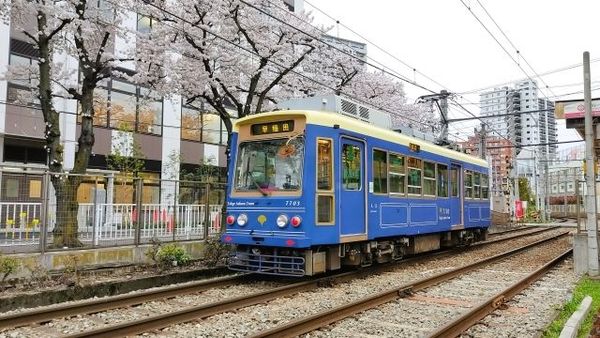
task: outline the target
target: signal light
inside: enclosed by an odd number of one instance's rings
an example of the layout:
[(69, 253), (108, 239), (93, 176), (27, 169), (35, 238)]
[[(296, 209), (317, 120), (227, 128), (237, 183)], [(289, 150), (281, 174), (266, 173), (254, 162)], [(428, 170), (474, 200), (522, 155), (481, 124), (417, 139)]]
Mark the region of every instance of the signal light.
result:
[(232, 225), (235, 221), (235, 217), (232, 215), (228, 215), (226, 219), (226, 223), (229, 225)]
[(290, 222), (292, 226), (293, 227), (295, 228), (299, 227), (302, 221), (301, 217), (299, 216), (296, 216), (292, 217)]

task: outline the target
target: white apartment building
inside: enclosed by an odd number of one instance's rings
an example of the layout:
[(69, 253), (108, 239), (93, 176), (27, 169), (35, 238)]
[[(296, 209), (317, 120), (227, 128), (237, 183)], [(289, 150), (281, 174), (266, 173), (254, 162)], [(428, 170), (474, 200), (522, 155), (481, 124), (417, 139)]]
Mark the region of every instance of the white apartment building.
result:
[[(525, 80), (512, 85), (494, 89), (480, 94), (481, 116), (497, 116), (485, 120), (490, 126), (492, 135), (499, 134), (503, 137), (510, 140), (515, 146), (512, 166), (514, 175), (528, 178), (532, 192), (540, 199), (546, 192), (544, 174), (548, 163), (556, 157), (557, 147), (557, 136), (556, 121), (554, 115), (554, 103), (539, 96), (537, 81)], [(535, 144), (542, 144), (544, 145), (526, 147)]]

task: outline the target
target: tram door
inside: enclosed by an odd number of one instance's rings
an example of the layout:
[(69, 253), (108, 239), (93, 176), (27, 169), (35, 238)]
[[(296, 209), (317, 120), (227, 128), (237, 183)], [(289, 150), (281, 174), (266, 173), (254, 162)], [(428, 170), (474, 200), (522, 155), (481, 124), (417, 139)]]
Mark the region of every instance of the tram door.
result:
[(451, 226), (459, 225), (464, 225), (463, 219), (463, 215), (462, 188), (462, 177), (461, 179), (462, 167), (458, 164), (452, 163), (450, 167), (450, 210), (451, 208), (450, 214)]
[(340, 180), (339, 216), (340, 224), (340, 233), (341, 237), (347, 237), (346, 241), (360, 240), (364, 239), (366, 232), (366, 210), (365, 184), (366, 180), (365, 165), (365, 146), (362, 142), (346, 138), (342, 138), (340, 147), (341, 155), (340, 161), (341, 165), (341, 172), (338, 176)]

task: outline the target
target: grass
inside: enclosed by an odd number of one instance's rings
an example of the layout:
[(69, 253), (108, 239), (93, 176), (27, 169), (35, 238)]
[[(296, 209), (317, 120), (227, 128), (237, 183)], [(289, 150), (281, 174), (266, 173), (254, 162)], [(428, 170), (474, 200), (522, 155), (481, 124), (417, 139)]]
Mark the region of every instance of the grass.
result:
[(584, 276), (578, 283), (574, 289), (572, 299), (564, 305), (555, 319), (546, 329), (543, 334), (543, 337), (559, 337), (564, 324), (577, 309), (584, 297), (588, 295), (593, 298), (591, 308), (586, 319), (582, 324), (577, 337), (587, 337), (592, 327), (593, 323), (600, 308), (600, 280), (594, 280)]

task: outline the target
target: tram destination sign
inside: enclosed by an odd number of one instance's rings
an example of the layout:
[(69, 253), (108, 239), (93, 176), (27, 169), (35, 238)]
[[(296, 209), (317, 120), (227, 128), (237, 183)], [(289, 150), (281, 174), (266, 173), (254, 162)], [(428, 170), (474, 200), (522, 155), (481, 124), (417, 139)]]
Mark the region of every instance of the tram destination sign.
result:
[(281, 121), (264, 123), (256, 124), (251, 125), (251, 135), (262, 135), (269, 134), (290, 132), (294, 130), (294, 120), (288, 120), (286, 121)]

